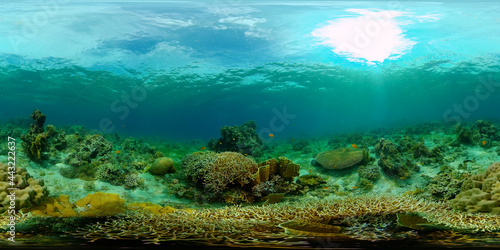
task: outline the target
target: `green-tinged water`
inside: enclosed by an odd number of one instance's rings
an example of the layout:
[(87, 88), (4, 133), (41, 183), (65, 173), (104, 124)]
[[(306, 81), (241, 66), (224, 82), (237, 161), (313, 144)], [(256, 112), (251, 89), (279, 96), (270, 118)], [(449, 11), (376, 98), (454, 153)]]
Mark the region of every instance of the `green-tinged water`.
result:
[(2, 88), (0, 109), (0, 205), (0, 246), (16, 249), (30, 248), (119, 249), (166, 248), (228, 249), (237, 248), (310, 249), (382, 249), (497, 248), (500, 229), (500, 118), (498, 112), (500, 83), (498, 6), (496, 2), (443, 1), (431, 2), (405, 1), (320, 1), (77, 1), (47, 0), (34, 4), (30, 1), (4, 1), (0, 14), (0, 81)]

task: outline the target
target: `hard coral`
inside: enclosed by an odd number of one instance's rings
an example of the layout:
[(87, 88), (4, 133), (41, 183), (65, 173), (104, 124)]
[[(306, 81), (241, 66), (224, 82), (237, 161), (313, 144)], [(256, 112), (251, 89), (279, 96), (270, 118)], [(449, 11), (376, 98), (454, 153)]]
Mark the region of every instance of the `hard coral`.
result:
[[(13, 180), (7, 165), (0, 163), (0, 214), (7, 210), (14, 209), (19, 210), (17, 209), (26, 208), (41, 203), (48, 195), (47, 189), (44, 185), (43, 181), (33, 179), (29, 174), (25, 168), (21, 167), (16, 168), (16, 170), (13, 176)], [(13, 191), (7, 189), (10, 187), (18, 188)], [(15, 196), (8, 196), (13, 194)], [(16, 199), (11, 199), (13, 197)]]
[(258, 157), (262, 155), (262, 148), (263, 144), (261, 139), (258, 136), (256, 130), (257, 126), (254, 121), (249, 121), (239, 126), (225, 126), (220, 129), (221, 138), (214, 140), (215, 139), (210, 140), (208, 144), (209, 148), (217, 152), (231, 151), (254, 156)]
[(231, 152), (223, 152), (218, 155), (214, 162), (207, 167), (203, 180), (206, 189), (217, 193), (222, 191), (232, 184), (237, 184), (241, 187), (250, 183), (255, 178), (254, 176), (257, 170), (257, 165), (253, 159), (246, 157), (239, 153)]
[(487, 168), (485, 173), (472, 176), (463, 183), (462, 190), (456, 197), (456, 198), (450, 201), (450, 205), (458, 210), (470, 212), (484, 212), (494, 214), (500, 214), (500, 163), (494, 163)]
[(400, 147), (392, 142), (382, 138), (376, 146), (375, 144), (375, 151), (380, 157), (378, 164), (384, 172), (392, 176), (402, 178), (409, 178), (413, 172), (416, 172), (420, 170), (419, 167), (404, 156), (404, 153)]
[(153, 175), (163, 176), (168, 173), (175, 173), (174, 163), (173, 162), (171, 158), (165, 157), (161, 157), (157, 159), (156, 159), (153, 164), (149, 169), (149, 173)]
[(21, 135), (22, 145), (24, 151), (27, 155), (29, 159), (36, 162), (40, 162), (48, 158), (47, 151), (49, 147), (47, 140), (48, 138), (48, 134), (44, 132), (43, 125), (45, 121), (46, 116), (40, 112), (41, 111), (37, 109), (33, 111), (30, 117), (35, 121), (30, 126), (28, 133)]
[(296, 189), (298, 185), (293, 183), (293, 178), (299, 175), (298, 173), (300, 166), (285, 157), (279, 157), (278, 160), (272, 159), (257, 165), (254, 160), (234, 152), (223, 152), (218, 154), (211, 152), (197, 152), (186, 156), (183, 160), (184, 171), (185, 175), (200, 186), (205, 190), (210, 192), (211, 198), (222, 200), (230, 203), (247, 202), (253, 202), (257, 197), (261, 197), (273, 193), (289, 193)]
[(327, 169), (342, 169), (351, 167), (359, 163), (368, 158), (368, 152), (364, 149), (358, 149), (350, 147), (345, 148), (340, 148), (319, 153), (316, 157), (316, 161), (322, 166)]
[(125, 205), (124, 207), (125, 200), (120, 198), (118, 194), (97, 192), (97, 193), (87, 195), (87, 196), (75, 202), (76, 209), (81, 216), (88, 217), (101, 217), (114, 215), (123, 212), (125, 209)]

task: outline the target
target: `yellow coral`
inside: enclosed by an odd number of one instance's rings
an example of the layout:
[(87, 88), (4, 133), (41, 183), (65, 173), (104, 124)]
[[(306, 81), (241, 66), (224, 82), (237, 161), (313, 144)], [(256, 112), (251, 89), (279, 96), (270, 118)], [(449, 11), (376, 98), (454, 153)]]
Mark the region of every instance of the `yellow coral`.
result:
[(80, 215), (74, 210), (73, 205), (69, 201), (69, 196), (65, 195), (61, 195), (57, 198), (50, 197), (44, 204), (24, 210), (26, 212), (30, 212), (34, 215), (44, 216), (61, 217), (76, 217)]
[(111, 193), (107, 193), (97, 192), (99, 193), (90, 194), (76, 202), (77, 210), (79, 210), (79, 214), (85, 217), (101, 217), (114, 215), (123, 212), (125, 209), (125, 205), (124, 207), (125, 200), (120, 198), (118, 194)]

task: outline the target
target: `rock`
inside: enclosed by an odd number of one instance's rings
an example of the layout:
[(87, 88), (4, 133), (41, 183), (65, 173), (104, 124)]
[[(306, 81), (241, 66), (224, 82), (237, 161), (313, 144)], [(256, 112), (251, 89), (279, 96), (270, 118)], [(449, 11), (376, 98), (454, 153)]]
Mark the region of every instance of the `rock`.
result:
[(319, 153), (316, 157), (316, 161), (322, 166), (327, 169), (343, 169), (348, 168), (357, 164), (364, 160), (362, 159), (368, 158), (366, 150), (362, 149), (358, 149), (350, 147), (340, 148)]

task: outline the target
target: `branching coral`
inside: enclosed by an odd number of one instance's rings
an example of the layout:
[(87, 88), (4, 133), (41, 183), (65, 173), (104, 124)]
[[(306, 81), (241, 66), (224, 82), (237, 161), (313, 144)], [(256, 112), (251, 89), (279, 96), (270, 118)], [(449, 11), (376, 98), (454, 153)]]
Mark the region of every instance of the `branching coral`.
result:
[[(232, 206), (191, 211), (176, 210), (166, 215), (156, 215), (140, 213), (126, 213), (104, 223), (90, 225), (79, 230), (75, 235), (89, 240), (106, 239), (141, 239), (147, 242), (154, 243), (172, 240), (210, 240), (227, 242), (248, 242), (250, 238), (263, 240), (270, 239), (288, 238), (285, 232), (285, 228), (298, 228), (293, 232), (287, 229), (288, 233), (311, 234), (323, 228), (322, 233), (326, 233), (330, 236), (349, 238), (356, 238), (360, 228), (342, 231), (342, 224), (331, 224), (336, 221), (343, 223), (351, 221), (364, 220), (366, 224), (377, 224), (382, 228), (399, 213), (418, 213), (424, 219), (430, 223), (456, 229), (478, 231), (492, 231), (500, 229), (500, 218), (489, 215), (471, 215), (451, 212), (446, 204), (426, 201), (407, 196), (402, 197), (386, 196), (360, 196), (318, 200), (303, 201), (289, 204), (274, 204), (263, 206)], [(400, 227), (397, 234), (401, 233)]]

